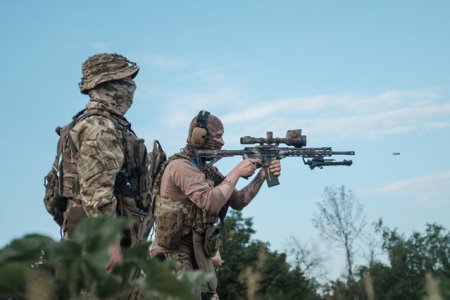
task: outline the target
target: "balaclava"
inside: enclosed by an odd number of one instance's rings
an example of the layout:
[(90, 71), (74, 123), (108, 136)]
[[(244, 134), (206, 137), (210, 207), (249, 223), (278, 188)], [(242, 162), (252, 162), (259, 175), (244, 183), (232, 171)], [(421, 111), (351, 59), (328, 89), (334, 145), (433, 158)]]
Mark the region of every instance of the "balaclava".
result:
[(125, 79), (109, 81), (101, 84), (91, 90), (88, 91), (91, 101), (100, 103), (104, 106), (106, 110), (115, 114), (122, 116), (125, 114), (132, 104), (133, 100), (133, 96), (136, 89), (136, 86), (134, 82), (131, 78), (123, 78)]

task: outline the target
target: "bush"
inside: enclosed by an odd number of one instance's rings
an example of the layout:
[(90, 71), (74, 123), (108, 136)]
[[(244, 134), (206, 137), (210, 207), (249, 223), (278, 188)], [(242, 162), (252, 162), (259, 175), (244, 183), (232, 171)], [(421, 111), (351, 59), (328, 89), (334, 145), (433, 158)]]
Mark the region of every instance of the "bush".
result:
[[(109, 260), (109, 247), (120, 240), (121, 232), (130, 226), (130, 220), (117, 218), (97, 217), (99, 218), (85, 218), (76, 229), (71, 240), (55, 241), (45, 235), (33, 234), (27, 235), (22, 238), (11, 241), (6, 247), (0, 250), (0, 299), (55, 299), (59, 297), (74, 299), (92, 298), (103, 299), (124, 299), (131, 288), (143, 298), (162, 299), (188, 299), (197, 300), (193, 292), (206, 280), (206, 276), (200, 272), (187, 272), (176, 278), (172, 272), (174, 265), (172, 261), (162, 262), (148, 257), (148, 251), (149, 243), (143, 243), (139, 246), (123, 250), (124, 260), (110, 273), (105, 270)], [(135, 278), (130, 274), (142, 274)]]

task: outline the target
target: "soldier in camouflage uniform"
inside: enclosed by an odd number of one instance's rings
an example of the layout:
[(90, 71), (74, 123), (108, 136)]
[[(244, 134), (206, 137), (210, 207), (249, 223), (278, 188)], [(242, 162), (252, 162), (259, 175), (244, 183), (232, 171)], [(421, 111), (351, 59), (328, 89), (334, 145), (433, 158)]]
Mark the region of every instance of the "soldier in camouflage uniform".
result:
[[(85, 109), (76, 115), (69, 132), (68, 143), (70, 150), (69, 155), (63, 153), (64, 189), (68, 202), (62, 226), (66, 239), (70, 237), (76, 224), (84, 217), (111, 216), (126, 216), (131, 217), (136, 213), (149, 211), (149, 203), (147, 181), (147, 153), (143, 139), (138, 139), (131, 129), (131, 124), (123, 117), (132, 104), (136, 86), (133, 78), (138, 74), (139, 67), (120, 54), (98, 54), (88, 58), (82, 65), (82, 78), (79, 85), (81, 93), (89, 95), (90, 99), (86, 105)], [(108, 268), (112, 268), (121, 261), (121, 244), (115, 244), (110, 249), (111, 260)], [(136, 241), (135, 228), (123, 236), (121, 243), (125, 247), (133, 245)]]
[[(205, 162), (195, 160), (194, 152), (198, 149), (220, 149), (224, 144), (223, 136), (224, 128), (220, 119), (208, 112), (202, 111), (191, 121), (188, 133), (187, 145), (177, 154), (168, 159), (155, 183), (155, 202), (156, 228), (155, 241), (150, 251), (151, 255), (163, 260), (171, 258), (178, 262), (178, 267), (176, 271), (199, 269), (214, 275), (201, 290), (201, 299), (219, 299), (216, 292), (217, 284), (213, 262), (213, 258), (217, 256), (220, 243), (220, 230), (215, 226), (219, 218), (224, 218), (228, 207), (238, 210), (243, 209), (256, 195), (265, 180), (265, 172), (261, 169), (250, 183), (241, 190), (235, 188), (239, 178), (253, 175), (256, 170), (256, 164), (261, 164), (260, 160), (247, 158), (238, 164), (227, 176), (223, 176), (215, 167), (205, 168)], [(280, 175), (281, 169), (279, 160), (274, 160), (269, 168), (276, 176)]]

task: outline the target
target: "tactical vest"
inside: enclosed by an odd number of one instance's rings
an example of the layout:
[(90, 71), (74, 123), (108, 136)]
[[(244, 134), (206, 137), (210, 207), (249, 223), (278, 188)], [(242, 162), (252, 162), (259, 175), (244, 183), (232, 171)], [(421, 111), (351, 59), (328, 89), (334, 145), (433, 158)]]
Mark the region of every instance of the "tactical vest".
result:
[[(154, 203), (153, 207), (156, 220), (157, 232), (155, 240), (156, 244), (167, 249), (173, 250), (177, 249), (183, 237), (189, 235), (193, 229), (203, 235), (219, 221), (218, 216), (210, 215), (204, 210), (196, 206), (193, 202), (186, 200), (176, 200), (161, 196), (159, 190), (161, 178), (165, 168), (170, 162), (176, 159), (186, 159), (191, 161), (191, 159), (180, 154), (176, 154), (167, 160), (164, 164), (155, 180), (153, 191)], [(207, 175), (207, 181), (213, 188), (216, 184)]]
[[(150, 198), (150, 192), (147, 173), (148, 163), (147, 153), (143, 138), (139, 140), (132, 130), (130, 123), (125, 119), (112, 114), (106, 111), (93, 109), (95, 110), (83, 110), (74, 116), (72, 122), (62, 128), (58, 126), (57, 131), (60, 136), (58, 143), (57, 155), (52, 169), (46, 177), (46, 194), (44, 202), (49, 213), (53, 215), (58, 224), (62, 226), (64, 231), (67, 224), (67, 220), (61, 220), (61, 210), (63, 209), (65, 219), (67, 219), (67, 213), (70, 207), (66, 207), (68, 201), (80, 202), (78, 198), (80, 191), (79, 178), (77, 170), (77, 166), (74, 158), (78, 151), (71, 139), (69, 133), (72, 128), (79, 122), (90, 116), (102, 116), (112, 121), (117, 131), (120, 132), (124, 154), (124, 163), (116, 178), (114, 189), (114, 194), (118, 200), (117, 213), (120, 216), (130, 216), (130, 209), (145, 212), (149, 212), (151, 203)], [(68, 223), (75, 224), (85, 215), (81, 212), (72, 215), (72, 220)], [(135, 199), (135, 203), (127, 203), (123, 201), (124, 197)]]

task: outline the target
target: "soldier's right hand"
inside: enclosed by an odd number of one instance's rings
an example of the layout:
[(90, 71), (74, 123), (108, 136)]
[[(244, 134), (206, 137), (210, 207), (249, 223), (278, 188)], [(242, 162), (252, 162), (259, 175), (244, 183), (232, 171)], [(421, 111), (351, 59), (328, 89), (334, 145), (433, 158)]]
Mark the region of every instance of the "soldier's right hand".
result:
[(246, 158), (237, 165), (234, 169), (239, 175), (241, 177), (247, 177), (252, 176), (255, 172), (257, 168), (257, 166), (262, 164), (260, 159), (248, 158)]

